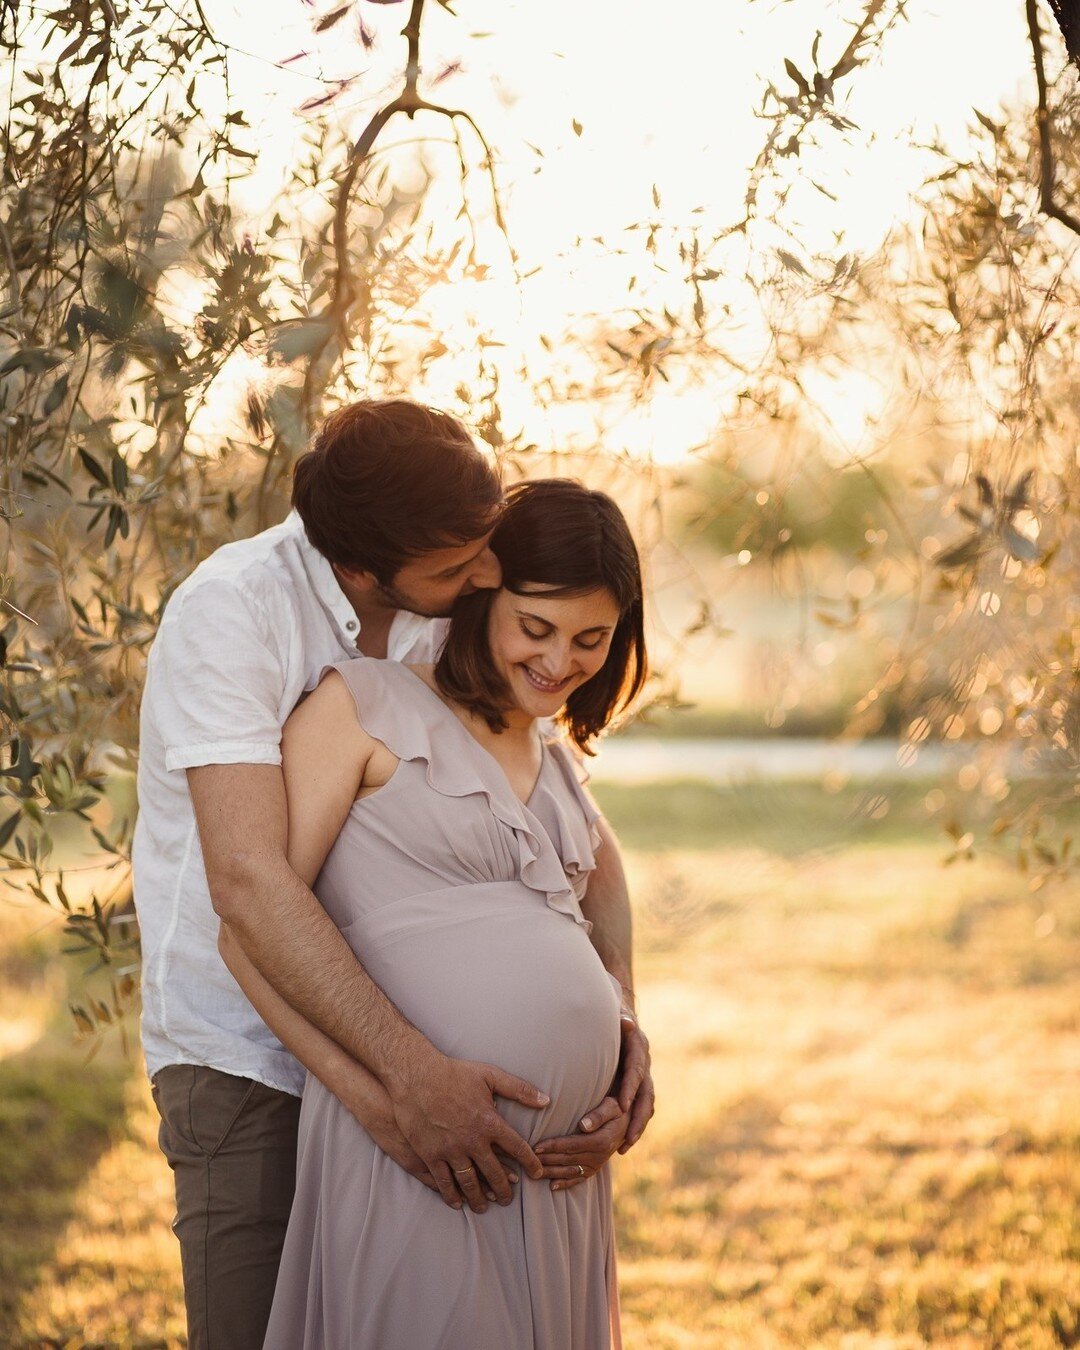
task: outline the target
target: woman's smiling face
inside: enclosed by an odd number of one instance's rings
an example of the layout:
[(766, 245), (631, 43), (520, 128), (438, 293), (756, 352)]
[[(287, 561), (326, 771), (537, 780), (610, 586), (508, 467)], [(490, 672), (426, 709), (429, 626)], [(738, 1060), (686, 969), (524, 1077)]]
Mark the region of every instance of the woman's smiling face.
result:
[(574, 690), (598, 673), (604, 665), (620, 615), (615, 597), (604, 587), (575, 596), (553, 595), (540, 586), (523, 594), (502, 589), (494, 596), (489, 613), (488, 637), (493, 664), (511, 692), (514, 707), (532, 718), (548, 718), (558, 713)]

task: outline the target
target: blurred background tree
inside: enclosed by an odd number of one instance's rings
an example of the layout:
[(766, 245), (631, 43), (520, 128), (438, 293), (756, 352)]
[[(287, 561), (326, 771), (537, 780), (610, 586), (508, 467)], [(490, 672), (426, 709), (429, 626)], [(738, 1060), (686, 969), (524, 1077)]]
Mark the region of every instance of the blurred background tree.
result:
[[(1077, 554), (1077, 119), (1070, 8), (1025, 0), (1032, 96), (1027, 106), (976, 113), (979, 138), (963, 160), (937, 145), (938, 166), (902, 222), (872, 254), (807, 252), (798, 241), (798, 193), (820, 190), (816, 167), (858, 132), (845, 101), (907, 16), (902, 0), (831, 8), (808, 54), (784, 58), (763, 92), (761, 149), (748, 168), (742, 212), (717, 231), (667, 206), (653, 187), (651, 216), (627, 223), (645, 269), (629, 276), (625, 301), (531, 342), (482, 302), (486, 287), (523, 284), (498, 177), (498, 148), (471, 112), (441, 99), (460, 63), (424, 61), (425, 25), (448, 4), (351, 2), (311, 8), (312, 41), (338, 36), (397, 67), (382, 90), (369, 75), (321, 80), (302, 106), (303, 141), (265, 218), (236, 201), (263, 148), (256, 110), (238, 100), (229, 69), (235, 55), (197, 1), (23, 5), (6, 0), (0, 38), (13, 72), (6, 96), (0, 246), (7, 293), (0, 319), (3, 727), (0, 844), (12, 884), (58, 912), (103, 973), (75, 1011), (87, 1034), (119, 1020), (137, 988), (128, 863), (142, 665), (163, 606), (174, 588), (213, 548), (279, 520), (287, 508), (289, 466), (326, 409), (351, 397), (408, 393), (464, 415), (513, 474), (583, 470), (634, 508), (660, 591), (677, 583), (685, 600), (663, 612), (654, 714), (682, 700), (680, 676), (730, 638), (724, 608), (765, 588), (791, 602), (749, 717), (699, 721), (698, 729), (894, 734), (906, 767), (933, 741), (957, 742), (967, 759), (953, 786), (933, 799), (955, 858), (985, 838), (1012, 849), (1037, 886), (1074, 871), (1070, 840), (1053, 826), (1080, 782), (1080, 559)], [(612, 449), (627, 415), (664, 417), (671, 400), (714, 388), (727, 390), (706, 440), (679, 446), (670, 464)], [(755, 314), (740, 334), (718, 282), (745, 276)], [(523, 400), (572, 428), (548, 439), (507, 408)], [(626, 250), (610, 239), (578, 240), (580, 266)]]
[[(1033, 105), (973, 112), (975, 135), (964, 159), (935, 142), (936, 169), (901, 222), (872, 257), (808, 256), (784, 225), (789, 179), (772, 175), (777, 158), (800, 157), (811, 178), (822, 151), (815, 138), (822, 124), (842, 139), (852, 128), (836, 108), (837, 86), (864, 65), (906, 11), (904, 5), (867, 4), (838, 63), (821, 63), (816, 39), (808, 67), (785, 61), (786, 86), (766, 93), (768, 133), (751, 177), (742, 232), (753, 232), (765, 184), (776, 193), (766, 226), (778, 235), (779, 274), (759, 290), (770, 336), (769, 359), (759, 364), (741, 396), (769, 420), (755, 432), (738, 426), (725, 454), (711, 456), (693, 521), (745, 565), (765, 561), (781, 586), (815, 598), (805, 643), (812, 648), (825, 628), (872, 653), (876, 670), (844, 717), (843, 734), (858, 737), (895, 730), (901, 767), (913, 767), (925, 742), (955, 742), (965, 753), (951, 792), (933, 794), (947, 833), (968, 854), (976, 839), (1008, 846), (1036, 889), (1076, 872), (1071, 837), (1056, 816), (1080, 795), (1080, 562), (1076, 513), (1080, 474), (1075, 380), (1080, 232), (1076, 7), (1025, 5)], [(847, 437), (845, 405), (868, 389), (871, 412)], [(796, 677), (768, 719), (778, 726), (804, 689)]]

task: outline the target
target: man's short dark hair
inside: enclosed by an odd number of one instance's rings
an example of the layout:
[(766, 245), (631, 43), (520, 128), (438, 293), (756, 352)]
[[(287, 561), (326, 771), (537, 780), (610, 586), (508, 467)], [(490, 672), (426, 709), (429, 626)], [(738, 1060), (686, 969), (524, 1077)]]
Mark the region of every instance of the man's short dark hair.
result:
[(437, 549), (457, 546), (482, 537), (493, 527), (502, 504), (502, 488), (497, 473), (460, 421), (445, 413), (405, 400), (370, 400), (347, 405), (327, 417), (308, 452), (299, 458), (294, 469), (292, 500), (313, 546), (332, 563), (373, 574), (380, 585), (388, 585), (409, 559)]

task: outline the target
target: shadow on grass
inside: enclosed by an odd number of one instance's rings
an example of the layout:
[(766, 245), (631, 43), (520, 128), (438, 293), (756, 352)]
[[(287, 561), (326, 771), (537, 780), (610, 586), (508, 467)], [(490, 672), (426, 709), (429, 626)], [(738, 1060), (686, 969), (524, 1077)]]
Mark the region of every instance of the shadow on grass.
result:
[(75, 1211), (80, 1189), (101, 1158), (124, 1133), (126, 1121), (125, 1086), (136, 1071), (134, 1062), (86, 1062), (75, 1048), (65, 1048), (55, 1034), (0, 1063), (0, 1345), (15, 1347), (17, 1313), (22, 1297), (33, 1288)]

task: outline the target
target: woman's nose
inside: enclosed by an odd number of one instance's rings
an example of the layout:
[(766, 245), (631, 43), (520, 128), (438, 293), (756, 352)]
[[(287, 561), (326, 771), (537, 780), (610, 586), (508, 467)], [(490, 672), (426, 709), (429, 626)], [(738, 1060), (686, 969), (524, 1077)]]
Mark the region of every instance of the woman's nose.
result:
[(545, 644), (544, 658), (541, 667), (546, 678), (555, 681), (564, 680), (571, 672), (571, 652), (569, 643), (551, 640), (549, 644)]

